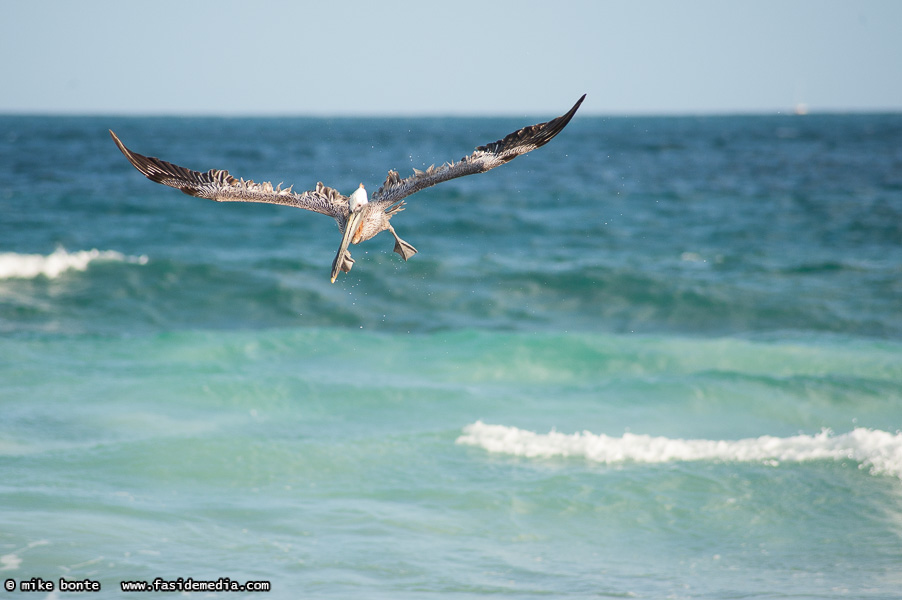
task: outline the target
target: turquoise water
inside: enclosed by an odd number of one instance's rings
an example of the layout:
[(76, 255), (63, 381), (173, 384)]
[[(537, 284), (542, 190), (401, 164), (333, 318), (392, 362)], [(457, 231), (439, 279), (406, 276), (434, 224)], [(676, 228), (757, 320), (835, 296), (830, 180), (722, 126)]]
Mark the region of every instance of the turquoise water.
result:
[(201, 119), (0, 117), (0, 580), (99, 581), (102, 597), (121, 597), (121, 582), (195, 580), (267, 581), (275, 598), (565, 597), (710, 598), (895, 598), (902, 585), (902, 116), (890, 115), (606, 119), (578, 116), (553, 143), (485, 175), (453, 181), (415, 196), (392, 224), (420, 253), (404, 264), (387, 233), (353, 249), (355, 268), (332, 285), (328, 273), (340, 237), (333, 221), (319, 215), (277, 206), (215, 204), (149, 182), (127, 164), (105, 133), (111, 127), (135, 150), (199, 169), (228, 168), (234, 175), (309, 189), (319, 180), (349, 192), (361, 181), (374, 190), (390, 167), (404, 171), (459, 157), (532, 119)]

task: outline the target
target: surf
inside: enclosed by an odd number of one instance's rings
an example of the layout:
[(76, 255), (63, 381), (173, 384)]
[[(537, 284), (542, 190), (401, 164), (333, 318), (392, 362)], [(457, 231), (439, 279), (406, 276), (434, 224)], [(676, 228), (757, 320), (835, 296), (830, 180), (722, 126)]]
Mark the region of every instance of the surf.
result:
[(503, 425), (493, 425), (478, 421), (463, 428), (463, 434), (455, 440), (457, 444), (475, 446), (491, 452), (533, 458), (572, 457), (609, 465), (627, 463), (660, 463), (682, 461), (760, 462), (776, 467), (782, 462), (801, 462), (823, 460), (853, 460), (873, 475), (889, 475), (902, 479), (902, 432), (893, 433), (859, 427), (847, 433), (836, 434), (827, 428), (814, 435), (801, 434), (787, 437), (764, 436), (735, 440), (685, 439), (627, 433), (619, 437), (585, 431), (568, 434), (554, 430), (544, 434)]
[(23, 254), (12, 252), (0, 253), (0, 280), (7, 279), (33, 279), (41, 276), (51, 279), (56, 278), (69, 270), (86, 271), (93, 262), (100, 261), (110, 261), (131, 263), (143, 265), (149, 261), (148, 256), (129, 256), (114, 250), (102, 250), (95, 249), (70, 252), (61, 247), (49, 255), (33, 254)]

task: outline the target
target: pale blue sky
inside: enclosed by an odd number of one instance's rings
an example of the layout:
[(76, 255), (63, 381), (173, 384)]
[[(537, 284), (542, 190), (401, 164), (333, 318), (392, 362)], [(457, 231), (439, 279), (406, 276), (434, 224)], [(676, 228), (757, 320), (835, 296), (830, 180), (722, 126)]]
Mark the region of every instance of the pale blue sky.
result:
[(457, 0), (291, 2), (287, 0), (219, 1), (161, 0), (143, 2), (124, 0), (1, 0), (3, 29), (0, 39), (0, 113), (235, 114), (339, 115), (558, 114), (586, 91), (589, 95), (582, 112), (601, 114), (665, 114), (791, 111), (796, 103), (806, 103), (812, 111), (902, 110), (902, 1), (762, 0), (743, 2), (697, 0), (505, 2)]

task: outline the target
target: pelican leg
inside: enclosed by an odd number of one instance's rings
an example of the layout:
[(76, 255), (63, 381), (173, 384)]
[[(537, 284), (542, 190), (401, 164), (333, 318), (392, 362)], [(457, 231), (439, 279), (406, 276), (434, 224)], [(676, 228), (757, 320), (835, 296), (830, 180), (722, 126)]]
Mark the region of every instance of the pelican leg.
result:
[(353, 265), (354, 261), (347, 250), (349, 244), (363, 217), (363, 210), (350, 214), (344, 230), (341, 244), (332, 264), (331, 281), (333, 284), (338, 275), (339, 271), (349, 272)]
[(395, 239), (395, 245), (393, 251), (397, 253), (406, 261), (415, 254), (417, 253), (417, 250), (411, 245), (400, 238), (390, 224), (388, 228)]

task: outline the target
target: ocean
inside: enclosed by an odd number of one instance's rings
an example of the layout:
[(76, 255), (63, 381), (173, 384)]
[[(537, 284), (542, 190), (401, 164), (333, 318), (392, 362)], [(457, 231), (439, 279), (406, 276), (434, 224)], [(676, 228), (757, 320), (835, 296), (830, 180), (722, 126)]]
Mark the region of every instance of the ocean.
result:
[(0, 575), (8, 596), (66, 598), (72, 590), (100, 589), (91, 598), (121, 598), (126, 587), (217, 597), (308, 598), (900, 598), (902, 587), (902, 114), (640, 117), (577, 116), (552, 143), (488, 173), (450, 181), (412, 196), (392, 225), (420, 252), (404, 263), (387, 232), (354, 248), (355, 268), (330, 285), (330, 265), (341, 237), (332, 219), (284, 206), (209, 202), (148, 181), (125, 161), (106, 132), (112, 128), (133, 150), (202, 171), (221, 167), (238, 176), (311, 190), (319, 180), (348, 194), (362, 181), (373, 192), (393, 167), (403, 174), (469, 154), (474, 147), (555, 115), (499, 118), (185, 118), (0, 116)]

